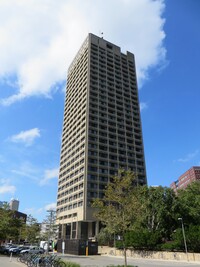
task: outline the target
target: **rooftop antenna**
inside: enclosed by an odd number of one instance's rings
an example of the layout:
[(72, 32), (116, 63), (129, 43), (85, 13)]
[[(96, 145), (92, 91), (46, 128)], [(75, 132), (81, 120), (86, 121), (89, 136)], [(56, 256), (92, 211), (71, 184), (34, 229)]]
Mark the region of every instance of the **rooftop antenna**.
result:
[(101, 38), (103, 39), (103, 32), (100, 31)]

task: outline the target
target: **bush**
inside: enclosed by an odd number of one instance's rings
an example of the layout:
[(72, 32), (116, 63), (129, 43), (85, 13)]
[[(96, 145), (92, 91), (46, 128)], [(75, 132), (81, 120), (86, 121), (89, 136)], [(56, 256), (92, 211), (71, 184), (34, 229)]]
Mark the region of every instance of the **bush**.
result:
[[(125, 265), (109, 265), (106, 267), (125, 267)], [(127, 265), (126, 267), (139, 267), (137, 266), (133, 265), (135, 266), (131, 265)]]
[(65, 267), (80, 267), (80, 264), (71, 262), (63, 262), (65, 263)]
[(98, 243), (100, 246), (103, 245), (113, 245), (113, 234), (112, 236), (106, 228), (102, 228), (98, 235), (97, 234), (97, 239)]
[(126, 247), (132, 247), (136, 249), (143, 249), (152, 250), (157, 248), (157, 247), (159, 243), (160, 245), (162, 236), (161, 236), (160, 232), (151, 232), (145, 229), (138, 229), (131, 231), (126, 234), (125, 239)]
[(161, 250), (172, 251), (177, 251), (179, 247), (178, 243), (175, 241), (170, 241), (172, 242), (168, 242), (161, 245)]

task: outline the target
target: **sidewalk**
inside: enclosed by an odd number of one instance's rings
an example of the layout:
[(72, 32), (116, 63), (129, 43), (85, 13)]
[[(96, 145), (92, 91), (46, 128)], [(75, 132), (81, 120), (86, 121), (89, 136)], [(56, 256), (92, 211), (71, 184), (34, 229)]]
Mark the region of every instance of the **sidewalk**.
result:
[(0, 266), (3, 267), (25, 267), (26, 265), (20, 262), (18, 262), (16, 257), (13, 257), (11, 258), (7, 256), (0, 256)]

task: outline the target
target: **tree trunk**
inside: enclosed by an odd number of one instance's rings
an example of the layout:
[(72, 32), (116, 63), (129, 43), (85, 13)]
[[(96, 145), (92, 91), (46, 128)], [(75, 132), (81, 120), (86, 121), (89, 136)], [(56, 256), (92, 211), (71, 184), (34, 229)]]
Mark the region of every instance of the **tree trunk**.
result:
[(127, 265), (127, 260), (126, 249), (125, 244), (123, 244), (124, 246), (124, 266), (126, 267)]

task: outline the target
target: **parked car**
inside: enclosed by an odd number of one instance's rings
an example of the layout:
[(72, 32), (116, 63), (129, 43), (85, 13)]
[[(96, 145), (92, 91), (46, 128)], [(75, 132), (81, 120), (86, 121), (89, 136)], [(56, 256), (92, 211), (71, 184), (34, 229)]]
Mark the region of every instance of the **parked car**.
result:
[(3, 254), (9, 254), (10, 252), (11, 247), (12, 248), (16, 248), (18, 246), (14, 245), (6, 245), (3, 250)]
[(46, 251), (42, 248), (38, 247), (30, 247), (29, 249), (25, 249), (20, 251), (20, 254), (28, 253), (41, 254), (42, 254)]
[(4, 254), (4, 252), (6, 248), (4, 245), (2, 246), (0, 246), (0, 253), (3, 254)]
[(30, 247), (28, 246), (21, 246), (14, 248), (10, 249), (10, 254), (12, 252), (14, 254), (18, 254), (23, 250), (30, 249)]

